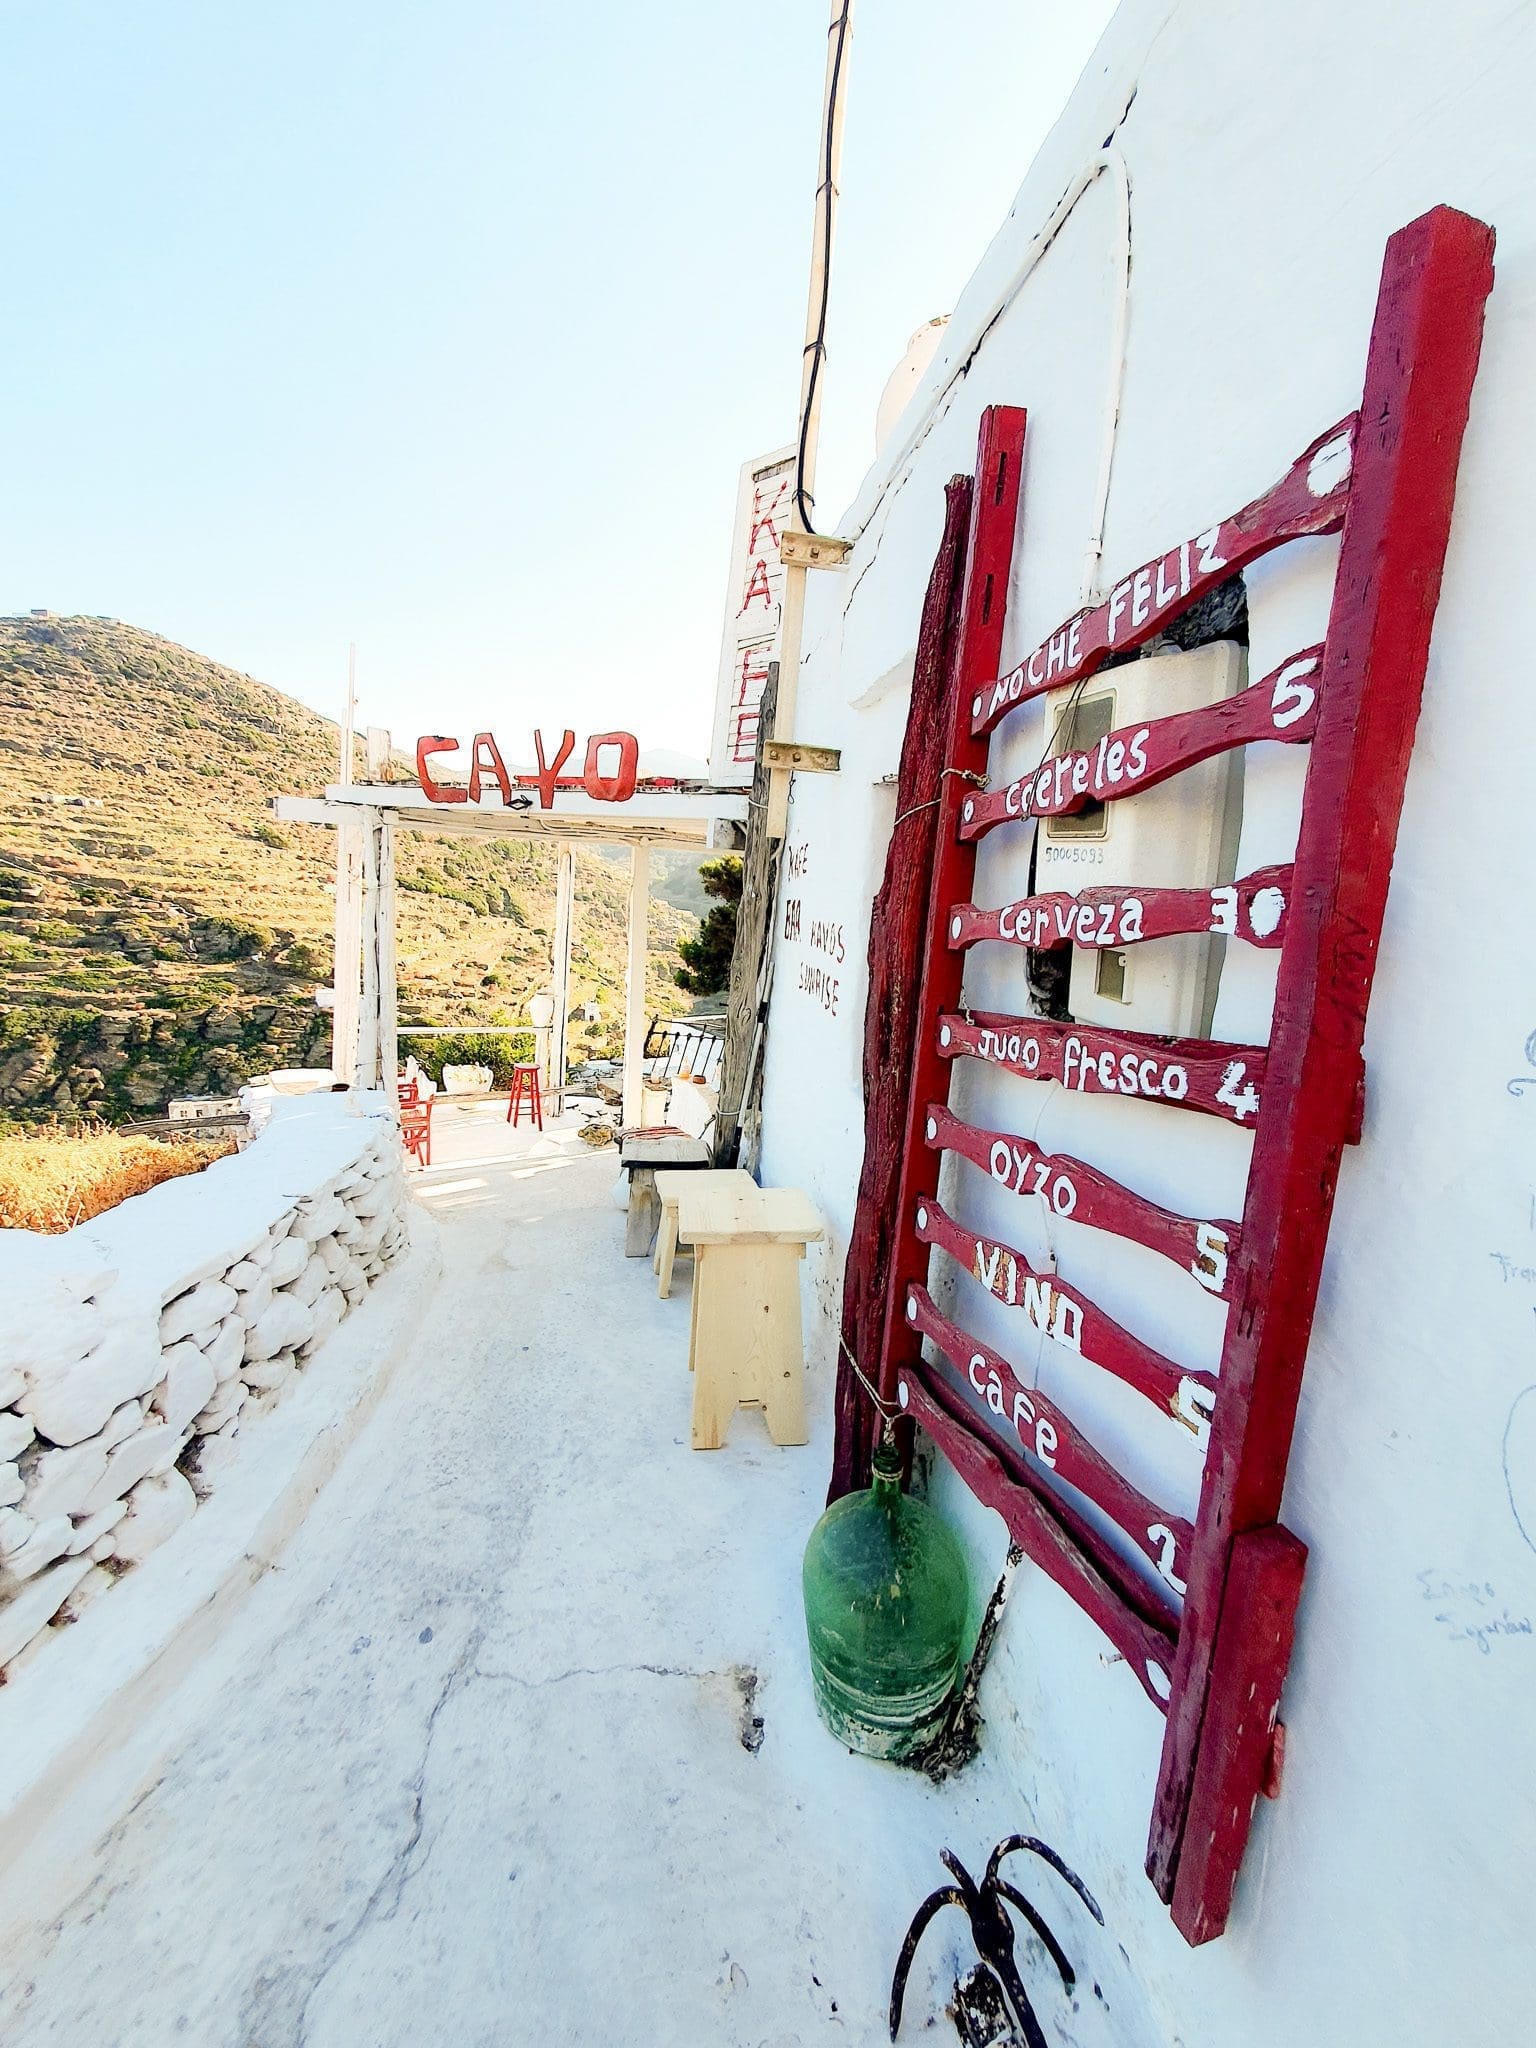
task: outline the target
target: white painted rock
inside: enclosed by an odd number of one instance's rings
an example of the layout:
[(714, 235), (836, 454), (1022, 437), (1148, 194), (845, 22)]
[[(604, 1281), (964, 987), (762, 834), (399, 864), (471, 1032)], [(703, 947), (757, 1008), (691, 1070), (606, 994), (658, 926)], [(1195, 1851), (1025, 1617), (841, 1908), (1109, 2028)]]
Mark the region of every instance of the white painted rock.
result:
[(218, 1327), (218, 1333), (203, 1355), (213, 1370), (216, 1384), (223, 1384), (235, 1374), (243, 1356), (245, 1327), (237, 1314)]
[(13, 1462), (32, 1441), (35, 1433), (32, 1423), (22, 1415), (10, 1412), (0, 1413), (0, 1462)]
[(108, 1325), (103, 1310), (87, 1296), (89, 1282), (78, 1283), (45, 1273), (28, 1282), (24, 1295), (8, 1301), (4, 1325), (0, 1330), (0, 1372), (20, 1370), (30, 1377), (60, 1370), (98, 1345)]
[(127, 1502), (118, 1499), (85, 1520), (76, 1522), (72, 1539), (69, 1545), (69, 1554), (74, 1555), (93, 1548), (115, 1527), (127, 1511)]
[(331, 1195), (322, 1198), (307, 1208), (300, 1208), (293, 1227), (294, 1235), (312, 1243), (333, 1233), (347, 1221), (347, 1210), (338, 1197)]
[(234, 1318), (247, 1328), (254, 1324), (266, 1310), (274, 1297), (275, 1291), (272, 1280), (264, 1273), (258, 1285), (239, 1293), (239, 1305)]
[(181, 1447), (180, 1433), (158, 1422), (127, 1439), (109, 1454), (105, 1473), (83, 1503), (81, 1513), (93, 1514), (113, 1501), (120, 1499), (148, 1475), (162, 1472), (173, 1463)]
[(107, 1469), (108, 1449), (98, 1437), (71, 1448), (46, 1450), (33, 1458), (27, 1480), (26, 1512), (40, 1524), (57, 1516), (78, 1514)]
[(216, 1380), (214, 1368), (205, 1354), (188, 1341), (174, 1347), (165, 1354), (167, 1377), (153, 1397), (153, 1409), (173, 1432), (181, 1433), (213, 1396)]
[[(26, 1542), (5, 1559), (6, 1581), (25, 1581), (67, 1553), (73, 1530), (68, 1516), (58, 1516), (48, 1521), (38, 1523)], [(3, 1610), (0, 1610), (0, 1626), (3, 1626)]]
[(86, 1554), (90, 1559), (92, 1564), (104, 1564), (111, 1555), (118, 1539), (110, 1533), (104, 1536), (98, 1536)]
[(264, 1278), (264, 1269), (248, 1258), (235, 1263), (223, 1276), (225, 1284), (234, 1287), (237, 1292), (244, 1292), (259, 1284)]
[(351, 1264), (351, 1256), (348, 1248), (333, 1236), (318, 1241), (314, 1249), (322, 1259), (333, 1278), (338, 1276)]
[(57, 1618), (61, 1623), (68, 1624), (75, 1622), (91, 1599), (108, 1590), (115, 1582), (116, 1575), (99, 1564), (93, 1564), (69, 1595), (61, 1607)]
[(12, 1408), (26, 1391), (27, 1381), (25, 1373), (18, 1367), (0, 1368), (0, 1407)]
[(285, 1286), (302, 1273), (310, 1255), (308, 1241), (298, 1236), (289, 1236), (279, 1241), (275, 1246), (268, 1275), (274, 1288)]
[(210, 1436), (216, 1428), (221, 1430), (245, 1399), (245, 1382), (237, 1376), (232, 1379), (221, 1380), (214, 1390), (213, 1398), (204, 1409), (200, 1410), (193, 1425), (203, 1436)]
[(330, 1269), (323, 1257), (316, 1253), (308, 1261), (304, 1270), (292, 1284), (290, 1291), (295, 1298), (310, 1305), (317, 1301), (330, 1282)]
[(114, 1554), (125, 1563), (140, 1563), (189, 1520), (198, 1506), (195, 1493), (186, 1478), (178, 1471), (171, 1470), (142, 1480), (128, 1497), (128, 1511), (114, 1533)]
[(259, 1394), (271, 1393), (283, 1386), (295, 1375), (295, 1364), (290, 1354), (284, 1353), (271, 1359), (249, 1362), (244, 1366), (242, 1376), (247, 1386)]
[(94, 1441), (99, 1442), (103, 1450), (109, 1450), (139, 1429), (143, 1421), (143, 1412), (139, 1401), (128, 1401), (112, 1413), (100, 1434)]
[(260, 1361), (274, 1356), (282, 1350), (295, 1348), (307, 1340), (313, 1327), (313, 1312), (310, 1305), (285, 1292), (277, 1296), (245, 1338), (244, 1353), (246, 1361)]
[(2, 1508), (0, 1512), (0, 1562), (14, 1553), (32, 1536), (35, 1526), (31, 1518), (15, 1508)]
[(0, 1507), (15, 1507), (23, 1500), (26, 1489), (18, 1464), (9, 1461), (0, 1465)]
[(312, 1354), (345, 1316), (348, 1305), (345, 1296), (339, 1288), (331, 1287), (316, 1301), (314, 1330), (303, 1348), (305, 1357)]
[(58, 1446), (71, 1446), (100, 1433), (116, 1408), (150, 1390), (161, 1376), (161, 1349), (152, 1328), (144, 1329), (136, 1318), (108, 1335), (95, 1350), (65, 1366), (37, 1376), (18, 1405), (32, 1419), (39, 1434)]
[(90, 1567), (89, 1559), (78, 1558), (56, 1565), (36, 1578), (0, 1609), (0, 1668), (7, 1666), (49, 1623), (64, 1601), (85, 1576)]
[(222, 1281), (209, 1279), (200, 1282), (189, 1291), (173, 1299), (164, 1309), (159, 1320), (159, 1334), (162, 1347), (168, 1347), (200, 1330), (219, 1322), (237, 1307), (236, 1291)]

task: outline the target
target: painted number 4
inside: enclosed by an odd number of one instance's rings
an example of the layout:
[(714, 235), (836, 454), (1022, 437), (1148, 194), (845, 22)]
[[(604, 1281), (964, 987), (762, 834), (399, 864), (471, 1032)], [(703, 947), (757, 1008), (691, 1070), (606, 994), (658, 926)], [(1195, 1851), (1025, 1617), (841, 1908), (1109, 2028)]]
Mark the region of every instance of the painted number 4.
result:
[(1259, 1094), (1251, 1083), (1245, 1085), (1244, 1078), (1248, 1071), (1246, 1063), (1234, 1060), (1228, 1064), (1222, 1076), (1221, 1084), (1214, 1099), (1231, 1109), (1234, 1119), (1240, 1123), (1246, 1118), (1257, 1113), (1259, 1106)]

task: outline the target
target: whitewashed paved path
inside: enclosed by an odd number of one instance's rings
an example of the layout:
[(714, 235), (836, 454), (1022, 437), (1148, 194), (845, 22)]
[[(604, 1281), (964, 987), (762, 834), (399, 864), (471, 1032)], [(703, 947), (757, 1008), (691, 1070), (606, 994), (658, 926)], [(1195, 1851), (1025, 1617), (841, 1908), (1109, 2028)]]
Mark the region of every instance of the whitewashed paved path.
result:
[[(881, 2041), (889, 1974), (907, 1915), (934, 1882), (944, 1841), (969, 1859), (999, 1833), (976, 1771), (945, 1791), (846, 1756), (814, 1722), (797, 1583), (804, 1539), (818, 1512), (829, 1456), (823, 1420), (808, 1449), (776, 1451), (749, 1414), (717, 1455), (688, 1451), (687, 1287), (658, 1303), (646, 1265), (620, 1256), (623, 1219), (608, 1202), (616, 1155), (588, 1155), (561, 1132), (508, 1161), (440, 1164), (422, 1183), (443, 1230), (446, 1268), (435, 1311), (377, 1414), (283, 1558), (241, 1609), (195, 1688), (171, 1762), (81, 1873), (81, 1891), (42, 1943), (0, 1960), (0, 2033), (9, 2048), (420, 2048), (420, 2044), (733, 2044), (746, 2048)], [(954, 2039), (926, 2031), (930, 1981), (918, 1970), (904, 2039)], [(935, 1980), (961, 1928), (947, 1915), (930, 1938)]]

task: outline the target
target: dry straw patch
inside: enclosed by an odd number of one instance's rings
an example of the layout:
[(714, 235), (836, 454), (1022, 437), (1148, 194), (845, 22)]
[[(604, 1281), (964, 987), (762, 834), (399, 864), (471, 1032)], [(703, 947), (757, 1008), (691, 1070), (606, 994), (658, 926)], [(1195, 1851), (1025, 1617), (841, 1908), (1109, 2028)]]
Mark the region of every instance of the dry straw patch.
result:
[(126, 1136), (105, 1130), (64, 1135), (45, 1132), (0, 1138), (0, 1227), (59, 1234), (166, 1180), (195, 1172), (236, 1149), (233, 1139), (164, 1142), (145, 1136)]

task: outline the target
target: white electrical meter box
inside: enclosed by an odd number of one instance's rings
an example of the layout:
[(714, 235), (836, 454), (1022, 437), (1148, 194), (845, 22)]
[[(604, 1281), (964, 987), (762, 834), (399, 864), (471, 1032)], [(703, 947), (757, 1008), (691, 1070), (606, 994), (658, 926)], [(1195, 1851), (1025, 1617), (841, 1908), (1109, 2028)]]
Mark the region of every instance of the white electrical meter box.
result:
[[(1106, 804), (1091, 801), (1074, 814), (1043, 819), (1036, 859), (1036, 890), (1074, 893), (1102, 885), (1210, 888), (1234, 879), (1241, 810), (1242, 749), (1236, 748), (1177, 774), (1153, 789)], [(1225, 941), (1217, 937), (1185, 935), (1120, 950), (1072, 949), (1068, 1008), (1076, 1022), (1186, 1036), (1209, 1035)], [(1190, 652), (1170, 652), (1128, 662), (1047, 698), (1051, 754), (1092, 747), (1108, 732), (1214, 704), (1240, 690), (1245, 679), (1245, 651), (1233, 641), (1217, 641)]]

